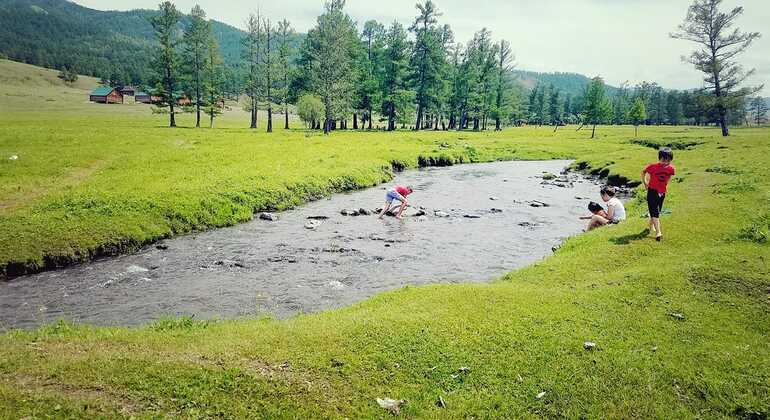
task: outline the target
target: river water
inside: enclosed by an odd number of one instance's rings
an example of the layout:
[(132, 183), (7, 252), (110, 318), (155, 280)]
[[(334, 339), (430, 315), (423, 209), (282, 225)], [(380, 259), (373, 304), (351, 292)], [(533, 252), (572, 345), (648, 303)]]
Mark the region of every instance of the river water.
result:
[[(522, 161), (464, 165), (408, 171), (398, 175), (392, 184), (412, 185), (416, 190), (409, 203), (425, 209), (425, 217), (412, 216), (418, 209), (407, 209), (404, 220), (371, 216), (342, 216), (341, 209), (382, 207), (386, 185), (346, 194), (340, 194), (277, 214), (278, 221), (255, 220), (248, 223), (170, 239), (130, 254), (56, 271), (27, 276), (0, 283), (0, 329), (29, 328), (61, 319), (100, 325), (138, 325), (165, 316), (194, 315), (196, 319), (226, 318), (259, 315), (282, 317), (347, 305), (375, 294), (407, 285), (488, 281), (548, 256), (564, 239), (581, 231), (585, 223), (577, 218), (586, 212), (587, 198), (598, 201), (598, 186), (591, 180), (569, 174), (569, 182), (561, 185), (543, 184), (542, 172), (559, 173), (569, 161)], [(547, 203), (549, 207), (533, 207), (532, 201)], [(315, 223), (307, 217), (329, 217)], [(318, 224), (313, 230), (306, 228), (308, 223)]]

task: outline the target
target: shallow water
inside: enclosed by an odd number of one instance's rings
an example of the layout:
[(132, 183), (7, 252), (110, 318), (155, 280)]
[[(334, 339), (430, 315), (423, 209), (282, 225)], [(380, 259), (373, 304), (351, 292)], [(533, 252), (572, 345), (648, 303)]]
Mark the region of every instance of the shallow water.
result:
[[(488, 281), (549, 255), (553, 246), (582, 230), (584, 223), (576, 217), (585, 213), (588, 197), (598, 202), (598, 188), (593, 181), (570, 175), (572, 186), (542, 185), (541, 172), (559, 173), (568, 161), (536, 161), (528, 162), (501, 162), (409, 171), (399, 175), (393, 183), (415, 186), (416, 192), (410, 197), (411, 205), (425, 207), (427, 216), (380, 220), (375, 216), (341, 216), (340, 209), (365, 207), (371, 209), (384, 205), (384, 186), (347, 194), (340, 194), (281, 213), (277, 222), (257, 220), (229, 228), (224, 228), (167, 240), (134, 253), (57, 271), (47, 272), (0, 283), (0, 328), (30, 328), (62, 318), (100, 325), (136, 325), (167, 315), (194, 315), (196, 319), (227, 318), (246, 315), (267, 314), (282, 317), (347, 305), (377, 293), (408, 285)], [(313, 230), (304, 228), (310, 216), (328, 216)], [(551, 206), (534, 208), (528, 202), (536, 199)], [(434, 210), (446, 212), (450, 217), (435, 216)], [(417, 210), (410, 208), (404, 213), (409, 216)]]

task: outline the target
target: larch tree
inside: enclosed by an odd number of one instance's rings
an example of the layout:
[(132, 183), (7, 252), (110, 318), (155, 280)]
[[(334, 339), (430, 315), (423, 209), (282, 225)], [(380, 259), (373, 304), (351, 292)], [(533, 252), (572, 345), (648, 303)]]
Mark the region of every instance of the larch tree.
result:
[(291, 55), (291, 40), (294, 36), (294, 32), (288, 20), (285, 19), (279, 22), (277, 30), (278, 43), (277, 52), (277, 76), (280, 82), (280, 87), (277, 95), (280, 99), (284, 116), (284, 129), (289, 129), (289, 100), (290, 78), (292, 70)]
[(420, 130), (423, 125), (423, 118), (425, 110), (428, 105), (428, 95), (437, 76), (437, 67), (434, 59), (442, 54), (439, 50), (441, 43), (436, 29), (437, 19), (441, 15), (432, 0), (425, 0), (425, 3), (417, 3), (418, 15), (410, 28), (415, 35), (415, 43), (412, 60), (413, 76), (416, 93), (416, 117), (415, 130)]
[(374, 108), (381, 104), (382, 97), (381, 78), (382, 72), (381, 65), (384, 46), (385, 30), (384, 26), (380, 23), (374, 20), (370, 20), (365, 22), (362, 34), (362, 40), (366, 52), (363, 62), (363, 67), (359, 73), (360, 77), (358, 99), (359, 97), (359, 107), (362, 112), (362, 119), (361, 128), (365, 128), (372, 129)]
[(506, 93), (509, 88), (510, 80), (509, 74), (513, 68), (513, 55), (509, 41), (501, 40), (499, 45), (498, 52), (497, 68), (498, 74), (494, 115), (495, 121), (495, 131), (502, 131), (502, 117), (509, 114), (510, 108)]
[(387, 120), (387, 131), (392, 131), (396, 129), (396, 123), (403, 120), (403, 116), (409, 114), (415, 95), (413, 91), (409, 89), (408, 82), (409, 51), (410, 49), (406, 31), (400, 23), (394, 21), (385, 35), (385, 47), (383, 55), (383, 73), (381, 110), (383, 115)]
[(606, 123), (612, 118), (612, 109), (611, 104), (606, 94), (604, 82), (602, 78), (597, 76), (590, 83), (586, 89), (584, 109), (584, 113), (585, 123), (592, 124), (592, 132), (591, 139), (595, 138), (596, 125)]
[(757, 32), (743, 32), (738, 28), (732, 29), (736, 20), (745, 10), (741, 7), (735, 7), (728, 12), (721, 12), (720, 7), (722, 0), (695, 0), (689, 8), (684, 22), (678, 26), (678, 31), (669, 35), (673, 38), (695, 42), (700, 47), (688, 57), (683, 57), (684, 60), (694, 65), (696, 69), (704, 73), (705, 88), (714, 98), (713, 108), (717, 115), (723, 136), (729, 136), (728, 119), (728, 111), (735, 103), (760, 90), (761, 88), (740, 87), (753, 74), (754, 70), (745, 71), (735, 58), (749, 47), (761, 35)]
[(628, 112), (627, 120), (634, 126), (635, 130), (635, 137), (638, 137), (638, 126), (644, 122), (647, 118), (646, 110), (644, 102), (641, 97), (637, 97), (634, 101)]
[(562, 118), (562, 113), (561, 115), (562, 108), (560, 102), (560, 94), (559, 90), (551, 86), (550, 91), (548, 102), (548, 113), (550, 121), (554, 126), (554, 131), (556, 131), (561, 124)]
[(273, 89), (275, 69), (275, 62), (274, 57), (275, 53), (274, 36), (275, 36), (270, 19), (263, 19), (264, 37), (265, 41), (262, 56), (262, 67), (264, 71), (264, 88), (267, 111), (267, 125), (266, 132), (271, 134), (273, 125), (272, 120), (272, 105), (274, 102), (273, 93)]
[(190, 16), (190, 23), (186, 29), (183, 36), (184, 54), (184, 60), (186, 73), (189, 78), (191, 92), (194, 97), (194, 103), (196, 115), (196, 128), (200, 128), (201, 114), (201, 110), (204, 105), (203, 77), (205, 62), (207, 55), (207, 51), (210, 45), (210, 40), (213, 36), (210, 23), (206, 19), (206, 15), (203, 9), (199, 5), (195, 5), (191, 11)]
[(225, 77), (223, 61), (219, 49), (217, 41), (213, 37), (209, 39), (204, 62), (203, 76), (204, 113), (209, 116), (209, 128), (214, 128), (214, 119), (223, 112), (224, 102), (224, 94), (223, 90)]
[(767, 116), (769, 108), (767, 100), (764, 98), (757, 96), (749, 101), (749, 107), (751, 114), (752, 121), (758, 126), (767, 123), (768, 119)]
[(263, 34), (262, 32), (261, 17), (257, 14), (250, 14), (247, 24), (247, 33), (243, 40), (243, 49), (242, 54), (246, 69), (244, 90), (249, 100), (247, 104), (251, 119), (250, 128), (257, 129), (258, 107), (263, 90), (262, 53)]
[(310, 77), (313, 88), (321, 99), (324, 106), (324, 134), (328, 134), (335, 119), (342, 116), (345, 111), (349, 109), (353, 91), (352, 83), (355, 75), (354, 63), (359, 45), (357, 32), (354, 22), (343, 10), (345, 4), (345, 0), (332, 0), (326, 3), (326, 11), (318, 17), (316, 26), (309, 31), (307, 37), (307, 49), (305, 53), (309, 55)]
[(155, 104), (160, 108), (169, 108), (169, 127), (176, 127), (175, 114), (175, 107), (177, 96), (178, 82), (178, 70), (179, 60), (177, 52), (178, 38), (177, 27), (180, 17), (180, 13), (171, 1), (166, 1), (159, 4), (159, 13), (150, 19), (158, 44), (152, 62), (156, 75), (156, 86), (154, 94), (158, 99)]

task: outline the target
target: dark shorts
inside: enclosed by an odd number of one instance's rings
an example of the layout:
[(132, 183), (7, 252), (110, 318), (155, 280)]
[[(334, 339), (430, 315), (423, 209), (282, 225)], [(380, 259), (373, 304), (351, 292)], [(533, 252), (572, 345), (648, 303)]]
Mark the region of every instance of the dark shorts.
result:
[(652, 189), (648, 189), (647, 195), (647, 199), (649, 214), (651, 218), (659, 218), (663, 205), (665, 198), (665, 194), (659, 194), (657, 190)]

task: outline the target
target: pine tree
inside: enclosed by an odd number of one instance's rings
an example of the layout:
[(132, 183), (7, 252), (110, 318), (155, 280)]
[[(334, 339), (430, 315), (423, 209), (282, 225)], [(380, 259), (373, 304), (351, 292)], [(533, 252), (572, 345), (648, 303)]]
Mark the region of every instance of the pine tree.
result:
[(175, 114), (175, 103), (177, 98), (178, 78), (178, 57), (176, 49), (178, 42), (176, 34), (176, 26), (180, 18), (180, 14), (172, 2), (164, 1), (159, 6), (159, 15), (150, 18), (158, 44), (153, 61), (153, 66), (156, 73), (157, 84), (154, 94), (160, 99), (155, 104), (160, 108), (169, 107), (169, 127), (176, 127)]

